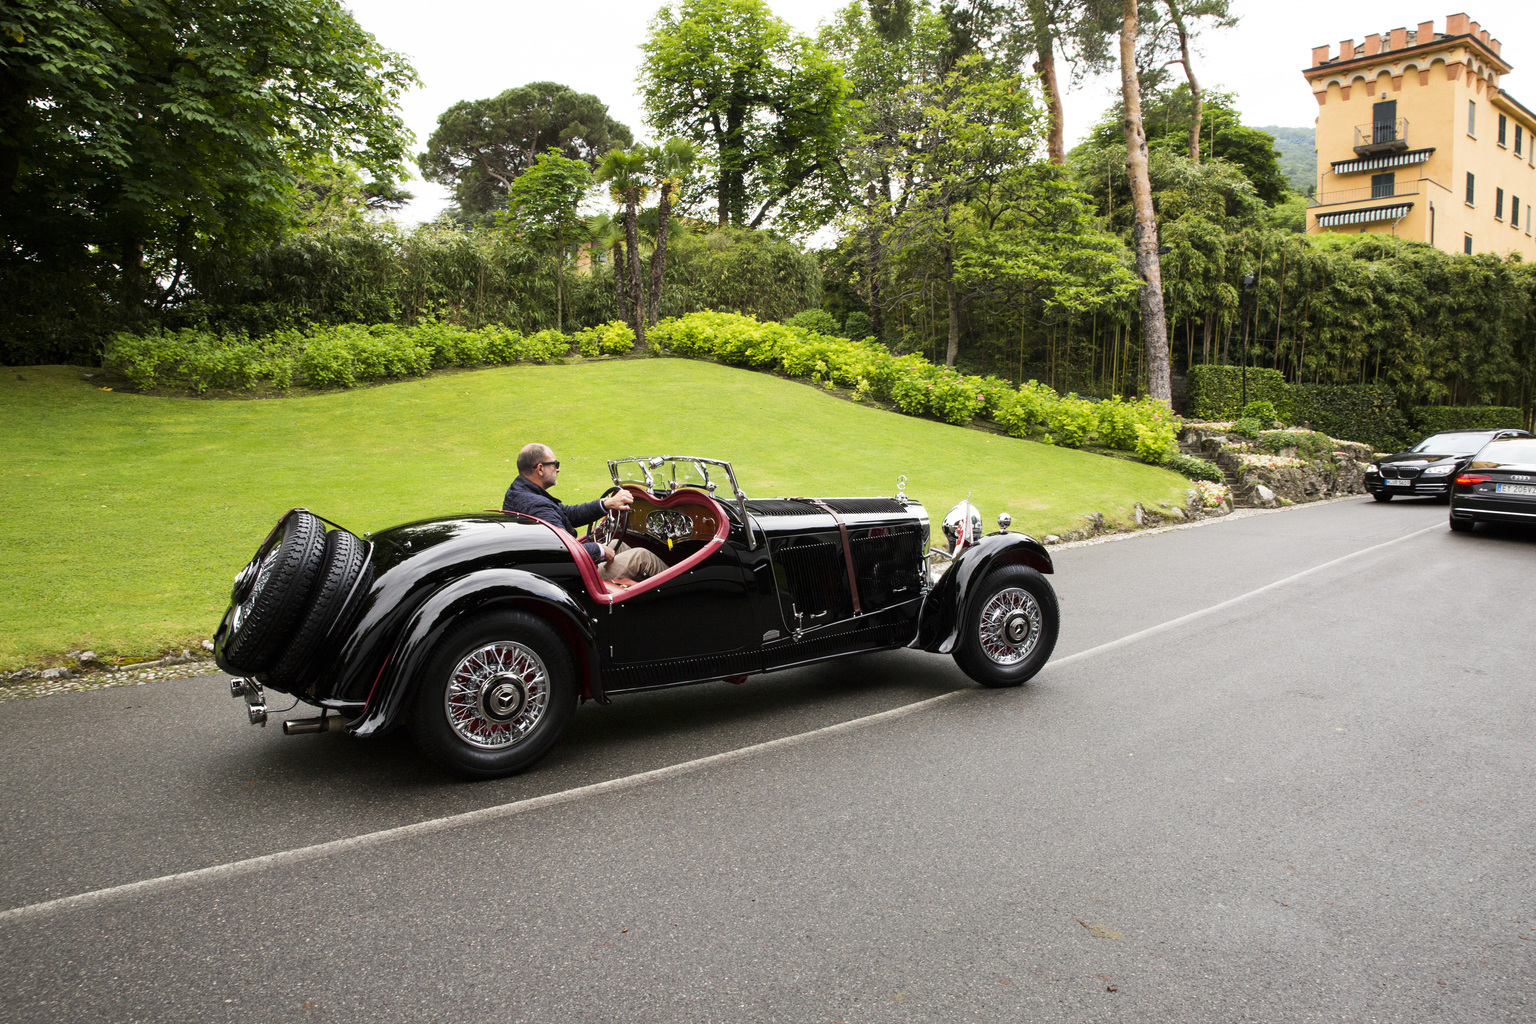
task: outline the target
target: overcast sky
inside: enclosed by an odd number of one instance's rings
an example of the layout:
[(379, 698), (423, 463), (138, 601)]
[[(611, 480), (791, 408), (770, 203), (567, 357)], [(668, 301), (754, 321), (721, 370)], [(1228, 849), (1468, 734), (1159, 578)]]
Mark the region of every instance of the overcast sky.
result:
[[(443, 0), (429, 5), (416, 0), (344, 0), (362, 26), (384, 45), (407, 55), (425, 83), (404, 99), (403, 112), (422, 149), (441, 112), (459, 100), (489, 97), (532, 81), (555, 81), (602, 98), (614, 118), (628, 125), (640, 140), (652, 140), (635, 87), (642, 39), (659, 4), (644, 0)], [(1196, 72), (1203, 86), (1234, 91), (1245, 123), (1251, 125), (1312, 126), (1317, 106), (1299, 71), (1309, 64), (1311, 47), (1328, 43), (1336, 53), (1339, 41), (1433, 20), (1443, 33), (1446, 16), (1462, 9), (1432, 10), (1373, 0), (1288, 0), (1233, 0), (1232, 8), (1241, 18), (1235, 29), (1207, 33), (1200, 41)], [(1503, 56), (1516, 67), (1504, 84), (1528, 106), (1536, 105), (1536, 65), (1532, 41), (1536, 12), (1530, 0), (1482, 0), (1466, 12), (1503, 42)], [(1113, 101), (1117, 78), (1083, 82), (1065, 98), (1068, 144), (1077, 142)], [(812, 32), (847, 0), (769, 0), (774, 12), (799, 30)], [(419, 197), (401, 216), (406, 221), (431, 220), (447, 203), (447, 191), (418, 179), (407, 186)]]

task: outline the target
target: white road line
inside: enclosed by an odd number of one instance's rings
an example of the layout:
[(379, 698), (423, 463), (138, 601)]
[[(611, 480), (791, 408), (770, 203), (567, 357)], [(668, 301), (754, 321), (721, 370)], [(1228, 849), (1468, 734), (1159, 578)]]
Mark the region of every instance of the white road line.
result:
[[(755, 756), (760, 753), (797, 746), (820, 738), (907, 716), (978, 692), (967, 688), (833, 725), (590, 785), (332, 841), (110, 887), (0, 911), (0, 926), (38, 920), (66, 910), (86, 908), (126, 897), (154, 894), (205, 881), (235, 878), (273, 868), (370, 848), (400, 839), (430, 835), (463, 826), (486, 823), (596, 795), (621, 791)], [(1165, 632), (1353, 559), (1443, 528), (1438, 524), (1331, 560), (1241, 595), (1092, 648), (1050, 662), (1049, 667), (1060, 667)]]

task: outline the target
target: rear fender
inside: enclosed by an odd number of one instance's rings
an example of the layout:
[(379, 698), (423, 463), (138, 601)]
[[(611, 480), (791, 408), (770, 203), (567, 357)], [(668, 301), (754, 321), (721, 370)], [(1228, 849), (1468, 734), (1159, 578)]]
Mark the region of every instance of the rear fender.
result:
[(357, 736), (375, 735), (396, 725), (416, 690), (416, 679), (440, 639), (462, 620), (495, 608), (517, 608), (544, 618), (567, 642), (577, 674), (581, 696), (608, 703), (598, 672), (594, 624), (578, 603), (562, 588), (540, 576), (517, 569), (487, 569), (450, 581), (426, 598), (405, 623), (368, 698), (364, 713), (348, 731)]
[(1022, 564), (1047, 575), (1054, 572), (1050, 554), (1043, 545), (1026, 535), (1011, 533), (994, 533), (963, 549), (948, 570), (926, 595), (922, 608), (917, 639), (909, 646), (936, 653), (951, 653), (957, 643), (960, 628), (979, 584), (993, 568), (1011, 564)]

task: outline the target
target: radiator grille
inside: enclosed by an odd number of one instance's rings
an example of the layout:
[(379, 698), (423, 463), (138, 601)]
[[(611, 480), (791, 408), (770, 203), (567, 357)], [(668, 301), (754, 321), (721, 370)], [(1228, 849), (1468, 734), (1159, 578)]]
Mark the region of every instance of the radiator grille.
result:
[(803, 502), (783, 498), (779, 499), (764, 499), (750, 500), (746, 503), (749, 511), (757, 515), (772, 516), (825, 515), (823, 511)]
[(826, 505), (840, 514), (903, 514), (906, 510), (902, 504), (891, 498), (874, 497), (872, 498), (835, 498), (823, 499)]

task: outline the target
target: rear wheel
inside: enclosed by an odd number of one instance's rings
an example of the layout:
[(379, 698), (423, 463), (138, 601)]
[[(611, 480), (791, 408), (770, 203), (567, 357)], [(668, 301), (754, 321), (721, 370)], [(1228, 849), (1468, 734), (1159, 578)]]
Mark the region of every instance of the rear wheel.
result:
[(1033, 677), (1046, 663), (1056, 643), (1059, 626), (1059, 610), (1053, 590), (1040, 572), (1021, 565), (1007, 565), (989, 572), (971, 601), (961, 625), (961, 637), (954, 656), (959, 667), (971, 678), (986, 687), (1015, 687)]
[(466, 778), (487, 779), (522, 771), (547, 753), (562, 736), (573, 715), (576, 696), (571, 658), (559, 636), (544, 621), (523, 612), (501, 611), (478, 617), (448, 635), (433, 653), (420, 680), (411, 730), (420, 748), (442, 767)]
[(1386, 492), (1373, 492), (1372, 496), (1376, 502), (1388, 502), (1392, 500), (1393, 494)]
[(237, 576), (227, 620), (228, 637), (224, 640), (219, 667), (235, 675), (252, 676), (270, 667), (276, 661), (304, 609), (324, 561), (326, 542), (324, 525), (314, 514), (298, 509), (284, 518), (275, 536), (259, 550), (250, 564)]
[(1453, 515), (1448, 519), (1450, 529), (1454, 532), (1469, 533), (1474, 531), (1476, 523), (1474, 519), (1458, 519)]

